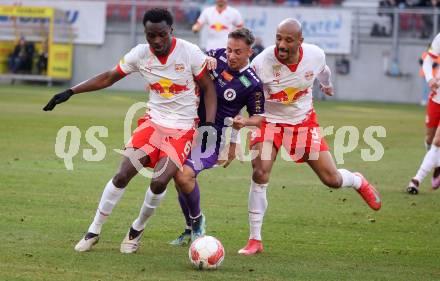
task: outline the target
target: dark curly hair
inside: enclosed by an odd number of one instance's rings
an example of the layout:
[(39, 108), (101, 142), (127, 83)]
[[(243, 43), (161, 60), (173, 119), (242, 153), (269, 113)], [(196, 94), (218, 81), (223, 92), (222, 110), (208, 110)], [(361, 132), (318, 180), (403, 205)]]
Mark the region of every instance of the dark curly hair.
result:
[(154, 8), (145, 12), (144, 16), (143, 17), (143, 24), (145, 27), (146, 22), (149, 21), (153, 23), (159, 23), (163, 21), (165, 21), (168, 26), (172, 26), (173, 22), (173, 17), (172, 15), (167, 9), (163, 8)]
[(255, 38), (251, 31), (249, 29), (242, 27), (243, 28), (239, 28), (233, 31), (228, 34), (228, 38), (241, 39), (249, 46), (253, 45)]

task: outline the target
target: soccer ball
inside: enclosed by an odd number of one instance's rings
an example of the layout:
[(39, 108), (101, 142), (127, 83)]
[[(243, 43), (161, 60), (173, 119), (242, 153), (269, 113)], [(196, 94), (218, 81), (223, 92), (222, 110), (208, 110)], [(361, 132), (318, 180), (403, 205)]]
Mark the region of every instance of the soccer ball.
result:
[(200, 269), (215, 269), (219, 267), (223, 261), (225, 253), (224, 249), (220, 241), (214, 237), (210, 236), (204, 236), (195, 240), (191, 245), (189, 249), (189, 257), (190, 261), (196, 268)]

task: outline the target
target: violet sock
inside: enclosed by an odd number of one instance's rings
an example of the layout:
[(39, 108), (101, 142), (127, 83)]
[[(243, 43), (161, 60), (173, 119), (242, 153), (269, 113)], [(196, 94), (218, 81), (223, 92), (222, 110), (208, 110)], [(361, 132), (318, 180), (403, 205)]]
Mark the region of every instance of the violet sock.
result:
[(182, 192), (179, 192), (178, 195), (178, 200), (183, 214), (185, 218), (186, 225), (187, 227), (191, 227), (191, 219), (189, 215), (189, 209), (186, 203), (184, 196)]
[(189, 211), (189, 216), (194, 219), (195, 218), (199, 217), (201, 213), (200, 206), (200, 192), (199, 187), (197, 181), (195, 181), (195, 185), (193, 191), (189, 192), (191, 193), (186, 194), (182, 192), (181, 194), (185, 201)]

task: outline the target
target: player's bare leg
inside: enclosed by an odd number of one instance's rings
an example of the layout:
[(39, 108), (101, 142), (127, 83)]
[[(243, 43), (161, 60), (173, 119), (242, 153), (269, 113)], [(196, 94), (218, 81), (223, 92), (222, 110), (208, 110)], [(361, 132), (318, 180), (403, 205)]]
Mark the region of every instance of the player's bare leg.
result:
[[(196, 175), (195, 171), (190, 166), (184, 165), (183, 167), (183, 171), (178, 171), (174, 178), (179, 194), (179, 202), (185, 215), (186, 210), (188, 214), (187, 222), (189, 218), (191, 230), (191, 240), (193, 241), (199, 237), (203, 236), (206, 232), (205, 227), (205, 218), (201, 211), (200, 206), (200, 190), (197, 182)], [(188, 232), (185, 230), (180, 237), (171, 242), (174, 245), (182, 245), (180, 238), (185, 238)], [(184, 235), (185, 237), (181, 237)]]
[[(431, 146), (428, 152), (426, 153), (422, 163), (417, 173), (410, 181), (407, 188), (407, 192), (411, 194), (418, 194), (419, 190), (419, 186), (423, 180), (431, 171), (433, 169), (440, 166), (440, 130), (436, 130)], [(433, 180), (433, 188), (436, 189), (435, 185)]]
[(140, 150), (128, 148), (126, 150), (118, 170), (113, 178), (109, 181), (105, 187), (93, 221), (84, 237), (75, 245), (75, 250), (79, 252), (89, 251), (98, 242), (100, 233), (103, 225), (111, 213), (113, 209), (122, 197), (126, 187), (131, 179), (138, 173), (137, 168), (135, 167), (130, 159), (138, 159), (140, 163), (145, 166), (150, 161), (148, 156)]
[(258, 151), (258, 155), (252, 162), (253, 171), (249, 194), (248, 209), (249, 214), (250, 236), (247, 245), (238, 251), (239, 254), (246, 255), (252, 255), (263, 251), (261, 232), (264, 217), (268, 204), (266, 196), (270, 173), (277, 155), (277, 151), (271, 142), (256, 143), (252, 149)]
[(378, 191), (359, 173), (353, 173), (345, 169), (337, 169), (334, 161), (329, 151), (320, 151), (317, 160), (305, 159), (308, 164), (318, 176), (325, 185), (332, 188), (349, 187), (353, 187), (373, 210), (379, 210), (381, 207), (381, 200)]
[(139, 216), (135, 219), (127, 233), (121, 244), (120, 251), (123, 253), (133, 253), (137, 251), (140, 245), (140, 241), (144, 231), (148, 219), (153, 215), (156, 208), (158, 207), (165, 196), (167, 185), (179, 169), (177, 165), (168, 157), (163, 157), (158, 162), (154, 170), (155, 175), (152, 179), (146, 193), (145, 198), (140, 210)]
[(429, 150), (431, 146), (436, 133), (437, 128), (426, 128), (425, 145), (427, 151), (429, 151)]

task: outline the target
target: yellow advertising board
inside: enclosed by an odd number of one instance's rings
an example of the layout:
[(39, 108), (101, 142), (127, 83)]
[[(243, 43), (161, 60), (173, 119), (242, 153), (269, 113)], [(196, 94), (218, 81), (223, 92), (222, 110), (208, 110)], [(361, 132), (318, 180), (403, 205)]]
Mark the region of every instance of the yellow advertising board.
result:
[(15, 42), (9, 41), (0, 41), (0, 74), (9, 72), (8, 71), (8, 60), (9, 56), (13, 51), (15, 47)]
[(49, 77), (66, 79), (70, 79), (72, 74), (71, 72), (72, 68), (73, 46), (70, 44), (51, 44), (50, 46), (48, 62), (48, 73), (47, 71)]
[[(45, 18), (49, 19), (49, 24), (47, 40), (48, 40), (48, 57), (47, 76), (51, 78), (64, 79), (70, 79), (72, 75), (72, 68), (73, 46), (71, 43), (54, 43), (54, 31), (57, 27), (55, 24), (55, 18), (59, 15), (64, 15), (64, 13), (57, 12), (54, 8), (44, 7), (14, 6), (4, 6), (0, 5), (0, 16), (32, 18)], [(0, 74), (9, 72), (7, 68), (9, 55), (13, 52), (14, 48), (18, 41), (18, 37), (16, 42), (4, 41), (0, 41)], [(41, 49), (41, 42), (32, 42), (36, 48), (36, 54), (40, 53)], [(32, 59), (34, 60), (33, 64), (35, 65), (36, 61), (36, 56)], [(30, 74), (36, 73), (33, 70)]]
[(0, 15), (12, 16), (17, 17), (25, 17), (48, 18), (52, 18), (54, 14), (54, 10), (52, 8), (40, 7), (34, 7), (14, 6), (0, 6)]

